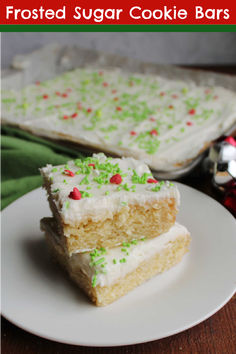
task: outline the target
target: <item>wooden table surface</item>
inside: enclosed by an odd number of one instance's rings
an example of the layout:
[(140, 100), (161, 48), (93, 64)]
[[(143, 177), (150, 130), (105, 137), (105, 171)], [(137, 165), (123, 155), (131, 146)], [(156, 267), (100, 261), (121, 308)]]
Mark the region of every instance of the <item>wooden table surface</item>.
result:
[[(42, 354), (65, 354), (69, 353), (100, 354), (117, 354), (148, 353), (152, 354), (161, 353), (165, 354), (172, 353), (201, 353), (232, 354), (236, 353), (236, 294), (223, 308), (214, 315), (200, 324), (179, 334), (159, 340), (142, 344), (128, 346), (103, 348), (95, 348), (67, 345), (47, 340), (31, 334), (19, 328), (2, 317), (1, 340), (2, 354)], [(220, 202), (221, 197), (212, 186), (210, 176), (201, 174), (199, 167), (187, 177), (181, 179), (180, 182), (184, 183), (204, 192)], [(208, 70), (236, 75), (236, 66), (202, 66), (197, 68)]]

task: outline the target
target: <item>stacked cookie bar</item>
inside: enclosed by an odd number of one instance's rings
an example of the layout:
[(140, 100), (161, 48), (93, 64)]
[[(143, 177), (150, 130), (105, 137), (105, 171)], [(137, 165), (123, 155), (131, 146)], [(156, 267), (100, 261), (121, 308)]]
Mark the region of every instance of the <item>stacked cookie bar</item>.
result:
[(53, 218), (45, 218), (41, 220), (41, 229), (45, 232), (49, 245), (59, 261), (68, 271), (71, 277), (88, 295), (97, 306), (103, 306), (109, 304), (151, 277), (169, 268), (181, 260), (183, 255), (187, 252), (190, 239), (189, 234), (185, 227), (179, 225), (175, 221), (179, 205), (179, 193), (177, 188), (173, 183), (155, 180), (146, 164), (131, 158), (108, 158), (103, 153), (94, 155), (83, 160), (78, 159), (56, 167), (48, 165), (41, 170)]

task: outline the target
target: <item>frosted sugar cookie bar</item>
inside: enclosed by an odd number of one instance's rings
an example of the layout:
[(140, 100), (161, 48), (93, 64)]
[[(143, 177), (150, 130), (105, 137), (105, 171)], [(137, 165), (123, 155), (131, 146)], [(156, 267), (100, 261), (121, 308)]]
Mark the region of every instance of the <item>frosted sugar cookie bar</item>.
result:
[(44, 180), (44, 186), (47, 190), (50, 206), (58, 225), (58, 230), (64, 243), (65, 249), (70, 253), (104, 247), (112, 248), (125, 242), (130, 242), (134, 235), (138, 240), (142, 237), (153, 238), (169, 230), (175, 221), (179, 203), (179, 193), (177, 188), (173, 183), (158, 181), (153, 177), (147, 165), (132, 158), (107, 158), (103, 153), (94, 155), (83, 160), (70, 161), (66, 165), (54, 166), (48, 165), (40, 170)]
[(129, 243), (125, 243), (119, 247), (108, 249), (96, 249), (90, 252), (80, 253), (75, 253), (69, 258), (60, 242), (55, 225), (55, 221), (51, 218), (45, 218), (41, 220), (41, 229), (45, 232), (48, 243), (55, 257), (67, 270), (70, 276), (97, 306), (104, 306), (116, 300), (155, 275), (165, 271), (181, 261), (183, 255), (187, 252), (190, 241), (190, 236), (186, 228), (176, 223), (169, 231), (162, 235), (151, 239), (140, 240), (134, 239)]

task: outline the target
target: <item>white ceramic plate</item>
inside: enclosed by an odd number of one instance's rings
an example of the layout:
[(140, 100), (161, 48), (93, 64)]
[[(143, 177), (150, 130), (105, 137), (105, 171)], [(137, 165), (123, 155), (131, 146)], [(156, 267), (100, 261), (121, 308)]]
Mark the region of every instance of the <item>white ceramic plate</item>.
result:
[(50, 215), (44, 191), (38, 189), (17, 200), (2, 212), (2, 315), (18, 326), (37, 335), (60, 342), (78, 345), (95, 346), (114, 346), (140, 343), (158, 339), (178, 333), (195, 325), (208, 318), (221, 308), (234, 294), (236, 282), (236, 224), (234, 219), (226, 209), (209, 197), (189, 187), (179, 184), (181, 196), (181, 209), (177, 220), (191, 231), (192, 241), (190, 251), (181, 263), (165, 273), (155, 277), (116, 302), (104, 308), (95, 308), (80, 291), (50, 259), (39, 225), (40, 218)]

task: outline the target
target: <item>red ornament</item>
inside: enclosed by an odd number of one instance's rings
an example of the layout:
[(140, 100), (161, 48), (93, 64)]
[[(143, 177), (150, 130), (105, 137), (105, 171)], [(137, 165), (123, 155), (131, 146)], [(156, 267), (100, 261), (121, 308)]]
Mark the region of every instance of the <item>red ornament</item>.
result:
[(44, 94), (43, 97), (43, 99), (48, 99), (50, 97), (46, 94)]
[(225, 139), (224, 140), (224, 141), (234, 146), (235, 148), (236, 146), (236, 141), (234, 137), (230, 136), (229, 136)]
[(188, 112), (188, 114), (193, 115), (195, 115), (196, 111), (194, 108), (192, 110), (191, 108)]
[(130, 131), (130, 135), (134, 136), (138, 134), (134, 131)]
[(150, 135), (155, 136), (159, 135), (158, 134), (157, 130), (155, 129), (154, 129), (150, 131)]
[(70, 192), (69, 197), (70, 198), (75, 200), (79, 200), (83, 197), (82, 196), (79, 190), (75, 187), (74, 186), (73, 191)]
[(226, 192), (223, 202), (223, 203), (232, 213), (236, 218), (236, 188), (235, 186), (231, 188)]
[(187, 121), (186, 124), (188, 126), (192, 126), (194, 124), (190, 121)]
[(76, 175), (71, 171), (66, 169), (65, 171), (64, 169), (64, 174), (70, 177), (74, 177)]
[(121, 184), (122, 182), (122, 178), (120, 174), (117, 174), (113, 175), (110, 179), (110, 183), (115, 184)]
[(78, 112), (77, 114), (76, 112), (72, 114), (71, 117), (72, 118), (76, 118), (78, 116)]
[(149, 183), (158, 183), (158, 181), (154, 179), (150, 178), (146, 181)]
[(93, 163), (89, 163), (88, 166), (92, 166), (93, 168), (94, 170), (95, 168), (95, 164)]
[(63, 93), (62, 96), (64, 98), (68, 97), (68, 94), (67, 93)]

